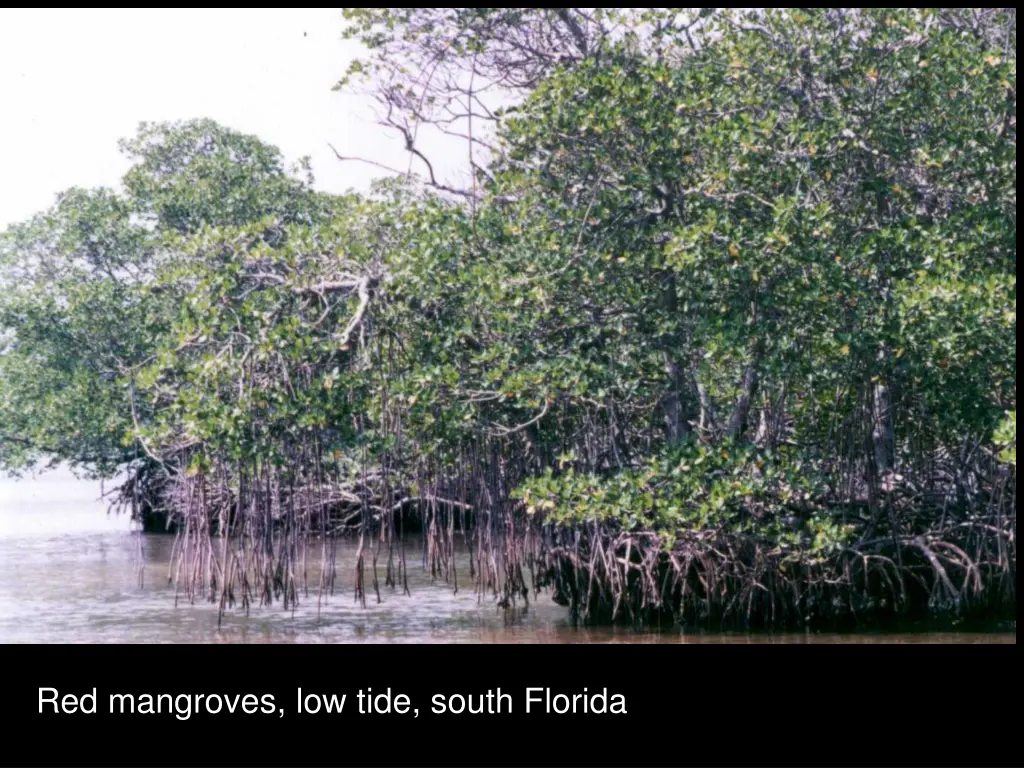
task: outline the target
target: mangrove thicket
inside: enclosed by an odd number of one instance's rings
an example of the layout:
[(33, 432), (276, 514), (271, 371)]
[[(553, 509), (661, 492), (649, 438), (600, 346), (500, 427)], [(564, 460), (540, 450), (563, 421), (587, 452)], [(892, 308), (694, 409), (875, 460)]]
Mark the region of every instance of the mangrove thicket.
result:
[[(121, 147), (133, 163), (119, 189), (73, 189), (0, 240), (0, 464), (13, 471), (59, 460), (97, 476), (125, 478), (114, 500), (147, 526), (175, 532), (173, 578), (184, 597), (217, 601), (223, 610), (323, 598), (335, 588), (337, 537), (359, 538), (355, 599), (378, 600), (406, 591), (409, 562), (505, 608), (547, 589), (581, 621), (775, 627), (840, 622), (869, 624), (919, 616), (1015, 618), (1016, 39), (1014, 9), (348, 9), (344, 32), (364, 46), (338, 86), (365, 91), (410, 161), (362, 195), (317, 192), (305, 161), (290, 168), (274, 147), (208, 120), (145, 125)], [(462, 181), (452, 181), (422, 144), (430, 131), (457, 146)], [(470, 552), (470, 574), (454, 570), (455, 544)], [(411, 529), (423, 531), (423, 550), (406, 551)], [(357, 148), (340, 148), (339, 162), (357, 162)]]

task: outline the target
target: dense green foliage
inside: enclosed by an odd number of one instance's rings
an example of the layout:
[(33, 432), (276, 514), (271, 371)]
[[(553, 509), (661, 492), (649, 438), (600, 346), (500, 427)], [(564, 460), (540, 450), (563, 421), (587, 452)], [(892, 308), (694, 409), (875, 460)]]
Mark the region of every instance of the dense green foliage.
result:
[[(492, 77), (510, 97), (468, 130), (471, 144), (487, 131), (489, 161), (475, 160), (473, 188), (457, 191), (434, 178), (386, 182), (365, 198), (321, 196), (287, 174), (275, 149), (208, 122), (146, 127), (124, 147), (135, 162), (121, 191), (69, 191), (52, 210), (3, 235), (0, 313), (0, 463), (14, 468), (43, 454), (108, 472), (134, 459), (162, 466), (171, 482), (163, 503), (200, 531), (200, 520), (257, 515), (328, 531), (320, 510), (343, 510), (390, 542), (391, 511), (416, 501), (454, 532), (454, 509), (477, 509), (479, 552), (502, 551), (487, 584), (517, 595), (526, 563), (580, 611), (598, 617), (688, 610), (687, 589), (699, 594), (706, 614), (772, 622), (889, 606), (991, 604), (1015, 600), (1015, 420), (1016, 96), (1015, 17), (998, 12), (885, 9), (591, 12), (579, 9), (385, 9), (348, 11), (349, 31), (368, 47), (346, 76), (377, 84), (411, 150), (416, 122), (449, 125), (454, 104), (474, 104), (474, 77)], [(537, 550), (493, 543), (530, 529), (544, 532)]]
[(994, 437), (996, 443), (1001, 449), (1000, 458), (1005, 461), (1015, 466), (1016, 462), (1016, 438), (1015, 434), (1016, 418), (1016, 412), (1012, 411), (1007, 417), (999, 426)]
[(0, 304), (0, 328), (4, 328), (5, 352), (0, 358), (0, 381), (4, 382), (0, 411), (0, 457), (9, 468), (19, 468), (41, 457), (71, 462), (107, 474), (140, 455), (135, 432), (152, 419), (151, 399), (135, 395), (138, 374), (168, 341), (181, 298), (193, 288), (192, 280), (172, 277), (171, 266), (186, 258), (183, 237), (210, 226), (237, 226), (266, 219), (276, 228), (300, 220), (308, 223), (327, 213), (334, 203), (287, 176), (278, 153), (257, 140), (220, 127), (208, 120), (172, 125), (141, 125), (138, 137), (122, 146), (135, 163), (126, 177), (124, 192), (73, 189), (61, 194), (54, 208), (6, 231), (0, 244), (4, 296)]

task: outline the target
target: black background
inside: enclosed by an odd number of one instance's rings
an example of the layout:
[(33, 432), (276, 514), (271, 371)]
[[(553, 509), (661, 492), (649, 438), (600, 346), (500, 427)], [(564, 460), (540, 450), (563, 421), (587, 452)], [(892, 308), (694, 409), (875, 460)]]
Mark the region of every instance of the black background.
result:
[[(410, 646), (321, 645), (93, 646), (2, 646), (2, 765), (203, 766), (411, 765), (632, 766), (1019, 765), (1016, 732), (1009, 724), (1014, 682), (1011, 646), (839, 645), (424, 645)], [(181, 722), (172, 715), (110, 715), (107, 710), (110, 693), (273, 694), (284, 715), (198, 713)], [(525, 688), (546, 687), (569, 694), (603, 689), (626, 696), (627, 715), (524, 715)], [(432, 694), (479, 693), (498, 688), (513, 695), (514, 714), (435, 716), (429, 712)], [(356, 713), (354, 697), (358, 688), (408, 694), (420, 717)], [(39, 686), (79, 695), (97, 687), (97, 714), (38, 714)], [(306, 693), (349, 694), (344, 714), (297, 715), (296, 689)]]

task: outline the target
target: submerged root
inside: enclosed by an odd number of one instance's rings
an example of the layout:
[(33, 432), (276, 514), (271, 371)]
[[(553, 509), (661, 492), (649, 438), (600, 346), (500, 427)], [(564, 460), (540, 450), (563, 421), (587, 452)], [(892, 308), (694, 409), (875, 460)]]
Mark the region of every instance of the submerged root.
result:
[[(360, 536), (353, 575), (352, 597), (365, 607), (369, 592), (380, 603), (386, 590), (409, 594), (407, 540), (411, 528), (423, 534), (422, 569), (455, 591), (471, 585), (479, 599), (510, 612), (546, 590), (581, 623), (752, 628), (805, 627), (815, 625), (865, 626), (928, 617), (965, 620), (977, 617), (1015, 619), (1016, 589), (1015, 495), (1011, 487), (988, 513), (943, 507), (940, 513), (909, 506), (860, 525), (851, 543), (820, 549), (783, 546), (777, 536), (720, 529), (677, 531), (671, 546), (655, 531), (625, 531), (596, 521), (554, 524), (508, 498), (523, 472), (496, 456), (472, 458), (473, 471), (450, 478), (434, 466), (418, 473), (408, 487), (397, 486), (393, 475), (361, 468), (355, 480), (325, 466), (316, 444), (297, 446), (293, 467), (220, 465), (206, 472), (179, 471), (156, 482), (155, 475), (134, 481), (158, 487), (176, 533), (169, 579), (176, 584), (176, 599), (217, 603), (220, 612), (277, 604), (291, 610), (313, 593), (319, 607), (334, 592), (338, 576), (337, 539), (347, 534)], [(469, 584), (458, 577), (456, 541), (469, 559)]]
[[(782, 553), (779, 547), (745, 534), (695, 534), (683, 538), (669, 551), (655, 533), (621, 533), (592, 526), (579, 530), (548, 531), (539, 560), (542, 564), (539, 585), (551, 588), (556, 601), (566, 605), (580, 622), (655, 625), (670, 622), (704, 627), (775, 628), (829, 624), (853, 626), (931, 617), (953, 619), (992, 618), (1015, 619), (1015, 532), (1012, 527), (1000, 530), (987, 522), (912, 536), (880, 538), (813, 558)], [(1010, 557), (996, 557), (1008, 549)], [(972, 544), (975, 557), (966, 554)]]

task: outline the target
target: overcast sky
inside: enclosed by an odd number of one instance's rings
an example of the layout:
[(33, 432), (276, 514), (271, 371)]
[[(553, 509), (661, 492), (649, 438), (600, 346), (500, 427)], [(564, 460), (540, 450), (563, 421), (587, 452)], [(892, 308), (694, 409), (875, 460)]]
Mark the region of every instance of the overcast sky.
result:
[(0, 10), (0, 230), (51, 205), (56, 193), (71, 186), (116, 186), (128, 166), (117, 150), (117, 139), (133, 134), (139, 122), (208, 117), (277, 145), (289, 161), (310, 154), (319, 189), (340, 192), (352, 187), (361, 189), (382, 172), (365, 163), (339, 163), (327, 145), (332, 142), (343, 155), (357, 155), (404, 168), (408, 165), (400, 144), (376, 125), (368, 99), (331, 91), (358, 49), (355, 43), (341, 40), (342, 20), (339, 9), (233, 10)]

